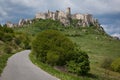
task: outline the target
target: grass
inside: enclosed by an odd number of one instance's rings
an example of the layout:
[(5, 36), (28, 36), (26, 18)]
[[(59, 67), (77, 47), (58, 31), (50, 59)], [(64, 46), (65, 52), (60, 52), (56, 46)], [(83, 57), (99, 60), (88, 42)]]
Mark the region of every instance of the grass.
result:
[[(38, 61), (34, 56), (33, 54), (32, 56), (32, 53), (29, 55), (31, 60), (34, 64), (42, 69), (47, 72), (54, 76), (55, 76), (61, 80), (91, 80), (93, 79), (88, 77), (90, 76), (86, 77), (82, 76), (78, 76), (70, 74), (63, 72), (59, 71), (48, 65)], [(91, 75), (90, 77), (92, 77)]]
[(3, 70), (7, 64), (8, 58), (12, 56), (13, 55), (15, 55), (13, 54), (20, 51), (24, 49), (21, 49), (14, 52), (14, 53), (10, 54), (5, 53), (0, 55), (0, 77), (2, 72), (3, 72)]
[[(120, 53), (119, 55), (120, 49), (119, 50), (120, 46), (120, 41), (112, 39), (112, 38), (106, 35), (96, 34), (88, 34), (81, 32), (80, 32), (76, 34), (81, 34), (80, 33), (82, 34), (78, 36), (68, 36), (68, 38), (69, 38), (82, 50), (87, 52), (89, 56), (90, 60), (90, 65), (91, 67), (90, 74), (92, 74), (92, 75), (88, 77), (87, 75), (84, 79), (80, 76), (81, 77), (75, 76), (72, 77), (72, 76), (66, 73), (66, 76), (65, 73), (54, 70), (53, 68), (45, 64), (38, 62), (34, 57), (33, 63), (34, 63), (41, 68), (53, 75), (54, 75), (63, 80), (102, 80), (100, 79), (107, 80), (105, 79), (110, 80), (119, 80), (120, 75), (119, 73), (108, 70), (106, 70), (102, 68), (101, 69), (101, 64), (104, 58), (109, 57), (113, 59), (120, 57)], [(62, 30), (63, 34), (70, 34), (74, 35), (77, 31), (81, 31), (82, 30), (72, 29), (68, 29), (67, 31), (67, 29), (63, 31)], [(95, 77), (92, 77), (93, 76)]]
[[(77, 37), (69, 37), (72, 41), (76, 43), (81, 49), (82, 50), (86, 51), (88, 54), (89, 55), (91, 64), (90, 63), (91, 67), (91, 71), (89, 71), (93, 74), (100, 76), (105, 76), (107, 79), (107, 77), (111, 78), (118, 80), (119, 80), (120, 75), (119, 73), (108, 70), (107, 71), (109, 74), (106, 75), (106, 70), (102, 68), (101, 69), (101, 64), (104, 58), (105, 59), (106, 57), (111, 58), (114, 60), (116, 58), (120, 57), (120, 53), (119, 55), (120, 49), (119, 50), (120, 46), (120, 41), (111, 39), (112, 38), (100, 35), (92, 34), (87, 34), (89, 35), (85, 35), (82, 37), (83, 36)], [(96, 35), (99, 38), (101, 39), (96, 39)]]
[(13, 54), (3, 54), (5, 55), (1, 55), (0, 58), (0, 76), (3, 70), (6, 65), (8, 58)]
[[(1, 74), (3, 71), (3, 70), (7, 63), (8, 58), (13, 55), (15, 55), (13, 54), (19, 51), (24, 50), (18, 46), (19, 45), (14, 44), (11, 42), (6, 42), (0, 41), (0, 76)], [(8, 46), (10, 46), (10, 49), (8, 49)]]
[[(71, 28), (67, 27), (69, 28), (58, 28), (57, 30), (61, 31), (64, 34), (70, 39), (82, 50), (87, 52), (89, 56), (90, 62), (90, 68), (91, 66), (90, 74), (93, 74), (89, 76), (85, 76), (84, 79), (83, 78), (82, 76), (73, 76), (73, 75), (62, 72), (60, 72), (54, 69), (46, 64), (41, 63), (35, 59), (36, 58), (32, 55), (30, 55), (30, 57), (33, 63), (37, 65), (37, 66), (50, 73), (51, 74), (56, 76), (62, 80), (101, 80), (119, 80), (120, 76), (120, 73), (115, 72), (101, 68), (101, 64), (103, 60), (107, 57), (109, 58), (109, 57), (113, 59), (113, 60), (119, 57), (120, 57), (120, 40), (116, 40), (111, 37), (105, 33), (103, 32), (105, 31), (100, 31), (100, 30), (95, 28), (95, 27), (76, 28)], [(27, 27), (17, 28), (14, 30), (17, 32), (23, 32), (29, 35), (33, 35), (33, 36), (39, 32), (41, 32), (41, 29), (39, 27), (25, 26)]]
[(16, 31), (14, 32), (23, 32), (29, 35), (34, 35), (42, 30), (37, 27), (34, 27), (27, 25), (26, 26), (18, 28), (13, 29)]

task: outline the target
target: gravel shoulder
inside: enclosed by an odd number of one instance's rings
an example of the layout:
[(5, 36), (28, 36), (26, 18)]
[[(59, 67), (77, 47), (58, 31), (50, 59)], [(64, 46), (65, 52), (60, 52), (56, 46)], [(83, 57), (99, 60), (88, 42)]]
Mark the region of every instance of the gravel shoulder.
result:
[(30, 50), (24, 50), (26, 51), (19, 52), (14, 55), (8, 59), (7, 65), (3, 71), (2, 75), (1, 76), (1, 80), (59, 80), (59, 79), (49, 74), (36, 66), (30, 61), (29, 56)]

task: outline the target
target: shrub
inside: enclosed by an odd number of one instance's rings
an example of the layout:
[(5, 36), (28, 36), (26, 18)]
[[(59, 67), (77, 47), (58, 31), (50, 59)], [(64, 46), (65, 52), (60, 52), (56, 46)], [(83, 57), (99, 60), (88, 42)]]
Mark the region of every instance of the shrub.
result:
[(88, 63), (90, 63), (88, 59), (89, 58), (87, 54), (84, 52), (80, 51), (79, 53), (75, 54), (75, 55), (73, 59), (74, 60), (69, 61), (67, 64), (67, 68), (69, 72), (74, 73), (78, 75), (84, 75), (88, 73), (90, 69), (90, 64)]
[(6, 35), (5, 33), (2, 39), (2, 40), (6, 42), (7, 41), (12, 41), (13, 37), (13, 35), (8, 33)]
[(102, 68), (109, 69), (111, 68), (111, 64), (113, 60), (110, 58), (108, 57), (104, 59), (101, 65)]
[(5, 41), (3, 42), (10, 41), (12, 40), (14, 36), (14, 32), (13, 29), (6, 27), (0, 27), (0, 40)]
[(79, 49), (75, 50), (75, 44), (74, 44), (67, 38), (59, 32), (54, 30), (46, 30), (38, 34), (35, 38), (32, 43), (32, 53), (36, 58), (37, 60), (42, 62), (44, 63), (48, 63), (49, 65), (56, 66), (54, 65), (61, 66), (66, 66), (67, 64), (67, 68), (69, 72), (74, 73), (80, 75), (84, 75), (88, 73), (90, 69), (89, 62), (88, 58), (89, 59), (88, 55), (84, 52), (77, 50)]
[(120, 73), (120, 58), (115, 59), (112, 63), (111, 66), (113, 70)]
[(22, 34), (16, 37), (16, 38), (18, 41), (15, 40), (16, 43), (20, 45), (23, 49), (30, 49), (31, 48), (30, 44), (31, 42), (30, 37), (26, 34), (22, 33)]
[(34, 20), (36, 21), (33, 25), (33, 27), (38, 27), (42, 30), (53, 29), (57, 29), (58, 27), (62, 27), (62, 25), (59, 21), (55, 21), (50, 19), (42, 20), (44, 19), (36, 19), (38, 20)]
[(3, 40), (4, 33), (1, 31), (0, 32), (0, 40)]
[(14, 32), (12, 28), (7, 27), (3, 27), (4, 32), (9, 33), (13, 33)]
[[(59, 32), (54, 30), (48, 30), (44, 31), (38, 34), (32, 43), (32, 51), (36, 57), (38, 59), (42, 62), (46, 63), (48, 62), (50, 64), (65, 65), (67, 60), (68, 61), (69, 61), (74, 53), (74, 44), (67, 38)], [(53, 55), (54, 55), (51, 60), (49, 58)], [(56, 59), (55, 61), (53, 60)]]
[(5, 45), (4, 48), (4, 52), (8, 54), (11, 54), (12, 52), (12, 48), (9, 46)]
[(47, 63), (53, 66), (54, 64), (55, 66), (58, 61), (59, 59), (59, 56), (57, 52), (49, 51), (48, 50), (47, 57)]
[(18, 45), (22, 44), (21, 43), (21, 39), (18, 37), (17, 36), (14, 40), (14, 42)]

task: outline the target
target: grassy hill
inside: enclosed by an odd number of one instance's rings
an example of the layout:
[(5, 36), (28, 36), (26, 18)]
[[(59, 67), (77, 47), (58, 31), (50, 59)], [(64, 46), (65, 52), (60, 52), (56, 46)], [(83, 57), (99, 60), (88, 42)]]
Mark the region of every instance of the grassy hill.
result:
[[(102, 30), (98, 27), (93, 26), (89, 27), (85, 27), (77, 28), (79, 27), (74, 27), (74, 25), (66, 27), (63, 26), (59, 21), (45, 20), (33, 20), (35, 21), (31, 24), (27, 24), (23, 26), (18, 28), (14, 28), (14, 32), (16, 33), (25, 34), (32, 40), (37, 33), (47, 29), (52, 29), (60, 31), (70, 39), (74, 42), (74, 44), (78, 46), (78, 48), (86, 52), (89, 56), (90, 61), (90, 65), (91, 69), (89, 73), (92, 75), (82, 78), (84, 77), (80, 76), (77, 78), (70, 77), (70, 76), (63, 79), (61, 80), (80, 80), (78, 79), (87, 80), (102, 80), (100, 79), (107, 80), (119, 80), (120, 76), (120, 73), (114, 72), (108, 69), (105, 69), (101, 67), (103, 62), (107, 59), (109, 58), (109, 59), (113, 60), (119, 57), (120, 57), (120, 40), (116, 40), (108, 35)], [(50, 71), (51, 67), (50, 69), (44, 69), (51, 73), (53, 72), (54, 73), (54, 69), (53, 71)], [(58, 72), (55, 73), (56, 75)], [(75, 77), (77, 77), (76, 75)]]

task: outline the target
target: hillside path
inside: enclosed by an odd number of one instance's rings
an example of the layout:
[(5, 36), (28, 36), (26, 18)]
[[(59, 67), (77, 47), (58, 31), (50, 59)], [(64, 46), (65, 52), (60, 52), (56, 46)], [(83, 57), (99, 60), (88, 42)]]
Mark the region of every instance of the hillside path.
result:
[(24, 50), (26, 51), (19, 52), (14, 55), (8, 59), (7, 65), (4, 70), (1, 76), (1, 80), (59, 80), (59, 79), (49, 74), (36, 66), (30, 61), (29, 56), (30, 50)]

